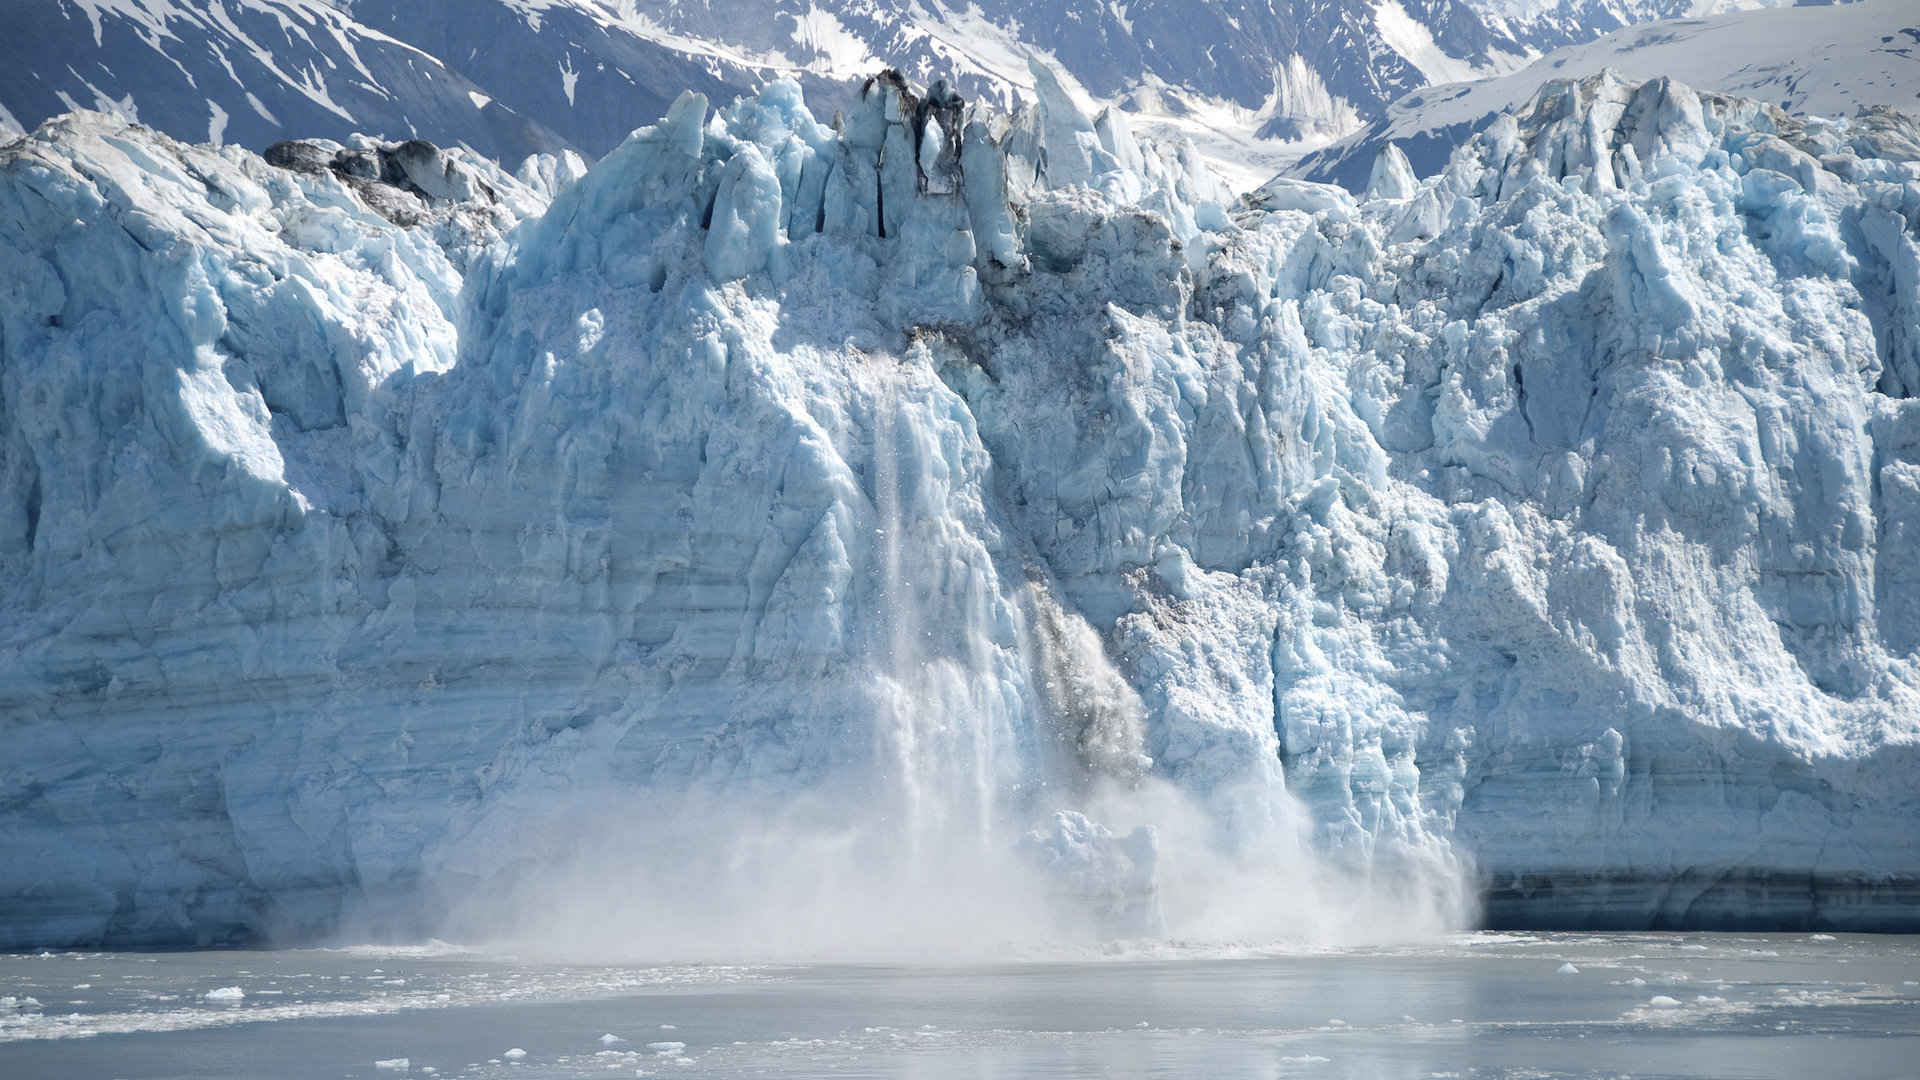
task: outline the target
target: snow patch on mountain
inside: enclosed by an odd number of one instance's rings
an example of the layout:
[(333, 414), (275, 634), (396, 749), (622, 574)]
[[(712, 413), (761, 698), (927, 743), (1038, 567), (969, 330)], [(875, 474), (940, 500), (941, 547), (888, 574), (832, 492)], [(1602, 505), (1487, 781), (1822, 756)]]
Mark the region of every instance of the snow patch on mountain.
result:
[(848, 78), (862, 77), (884, 66), (883, 61), (872, 53), (870, 45), (857, 36), (829, 11), (812, 8), (795, 17), (795, 44), (807, 53), (821, 61), (827, 74)]
[(1416, 67), (1429, 83), (1455, 82), (1482, 76), (1490, 73), (1466, 60), (1448, 55), (1435, 41), (1430, 30), (1411, 16), (1397, 0), (1383, 0), (1375, 7), (1375, 24), (1382, 41)]

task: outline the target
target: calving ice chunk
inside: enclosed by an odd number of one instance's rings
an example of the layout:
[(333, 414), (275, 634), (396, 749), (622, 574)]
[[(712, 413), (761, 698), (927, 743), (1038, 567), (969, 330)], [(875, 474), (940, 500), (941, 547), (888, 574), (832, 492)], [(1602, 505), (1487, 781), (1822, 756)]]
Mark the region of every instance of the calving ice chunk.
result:
[(1820, 123), (1666, 82), (1560, 82), (1479, 133), (1428, 181), (1390, 152), (1365, 198), (1291, 181), (1233, 200), (1187, 149), (1135, 138), (1116, 112), (1089, 116), (1036, 67), (1037, 103), (1003, 116), (879, 76), (835, 129), (816, 122), (790, 83), (716, 110), (694, 94), (590, 168), (542, 157), (511, 174), (480, 160), (382, 145), (318, 146), (310, 169), (179, 144), (95, 114), (61, 119), (0, 152), (0, 686), (0, 940), (188, 942), (361, 925), (505, 930), (593, 947), (822, 951), (1151, 933), (1231, 939), (1367, 934), (1457, 922), (1475, 884), (1507, 919), (1568, 923), (1894, 921), (1920, 867), (1912, 826), (1920, 704), (1920, 368), (1915, 125), (1897, 113)]

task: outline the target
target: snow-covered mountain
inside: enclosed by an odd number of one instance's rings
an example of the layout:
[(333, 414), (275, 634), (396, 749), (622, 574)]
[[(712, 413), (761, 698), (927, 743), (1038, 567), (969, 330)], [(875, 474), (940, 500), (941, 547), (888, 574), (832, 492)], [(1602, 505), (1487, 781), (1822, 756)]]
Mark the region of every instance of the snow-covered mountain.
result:
[(1920, 10), (1907, 0), (1864, 0), (1853, 4), (1794, 8), (1675, 20), (1627, 29), (1550, 53), (1524, 69), (1502, 77), (1432, 87), (1395, 102), (1359, 132), (1305, 156), (1285, 170), (1288, 175), (1363, 189), (1376, 157), (1389, 142), (1400, 147), (1420, 176), (1441, 170), (1453, 148), (1498, 113), (1527, 105), (1552, 80), (1579, 80), (1610, 68), (1629, 81), (1673, 75), (1696, 86), (1768, 102), (1796, 115), (1851, 116), (1865, 108), (1886, 107), (1920, 111)]
[[(582, 109), (522, 110), (502, 102), (500, 92), (535, 82), (524, 65), (509, 79), (500, 74), (539, 53), (504, 43), (531, 37), (519, 12), (488, 1), (413, 5), (418, 17), (406, 30), (446, 46), (464, 46), (453, 63), (367, 24), (376, 6), (313, 0), (20, 0), (0, 17), (0, 111), (25, 128), (72, 108), (105, 109), (189, 141), (231, 142), (259, 149), (286, 138), (387, 132), (397, 139), (420, 133), (514, 162), (533, 152), (585, 146), (601, 152), (633, 127), (655, 117), (685, 85), (724, 94), (751, 81), (748, 72), (623, 38), (624, 59), (636, 78), (613, 90), (588, 66)], [(572, 96), (557, 72), (536, 82), (567, 105)], [(470, 60), (485, 85), (461, 69)]]
[(1896, 114), (1801, 122), (1767, 104), (1603, 76), (1551, 88), (1520, 116), (1496, 119), (1426, 182), (1388, 153), (1364, 197), (1285, 178), (1238, 202), (1188, 153), (1134, 138), (1120, 110), (1090, 116), (1037, 64), (1038, 108), (963, 122), (946, 99), (880, 79), (831, 131), (786, 81), (716, 111), (694, 94), (583, 173), (576, 158), (536, 157), (512, 177), (481, 158), (415, 143), (193, 148), (103, 114), (74, 114), (0, 150), (0, 892), (0, 943), (175, 942), (462, 919), (678, 949), (717, 926), (738, 949), (942, 927), (973, 942), (1105, 932), (1244, 941), (1461, 918), (1459, 887), (1485, 886), (1499, 921), (1589, 925), (1913, 926), (1920, 844), (1920, 128)]
[(1301, 146), (1345, 134), (1419, 86), (1511, 70), (1541, 51), (1685, 8), (1685, 0), (1586, 0), (1544, 9), (1484, 8), (1461, 0), (1139, 0), (1085, 5), (1046, 0), (664, 0), (17, 0), (0, 13), (0, 118), (28, 128), (74, 106), (116, 111), (185, 141), (230, 141), (257, 149), (293, 136), (343, 139), (355, 131), (463, 145), (504, 161), (567, 147), (595, 157), (659, 115), (679, 90), (691, 87), (721, 101), (780, 77), (798, 79), (824, 118), (849, 100), (859, 82), (892, 64), (923, 84), (947, 78), (965, 94), (1006, 107), (1035, 93), (1024, 58), (1030, 51), (1050, 58), (1077, 92), (1135, 109), (1137, 126), (1184, 134), (1247, 187), (1266, 179)]

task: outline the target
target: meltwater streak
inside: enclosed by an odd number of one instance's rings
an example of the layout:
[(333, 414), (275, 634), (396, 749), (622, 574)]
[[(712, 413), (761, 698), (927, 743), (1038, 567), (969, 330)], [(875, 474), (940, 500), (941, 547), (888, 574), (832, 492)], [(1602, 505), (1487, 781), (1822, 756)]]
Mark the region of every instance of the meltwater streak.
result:
[(1355, 944), (1420, 936), (1464, 925), (1468, 908), (1461, 869), (1445, 851), (1369, 852), (1333, 860), (1313, 850), (1308, 813), (1288, 791), (1279, 761), (1200, 795), (1155, 776), (1146, 748), (1144, 707), (1087, 621), (1062, 605), (1039, 569), (1016, 587), (952, 525), (949, 455), (968, 451), (964, 432), (943, 432), (939, 384), (923, 366), (887, 361), (868, 371), (867, 528), (864, 564), (885, 619), (862, 629), (866, 716), (845, 716), (850, 743), (870, 748), (808, 788), (619, 790), (584, 800), (581, 820), (552, 830), (549, 859), (522, 866), (510, 886), (455, 898), (450, 937), (507, 939), (517, 953), (569, 959), (954, 962), (1285, 945)]

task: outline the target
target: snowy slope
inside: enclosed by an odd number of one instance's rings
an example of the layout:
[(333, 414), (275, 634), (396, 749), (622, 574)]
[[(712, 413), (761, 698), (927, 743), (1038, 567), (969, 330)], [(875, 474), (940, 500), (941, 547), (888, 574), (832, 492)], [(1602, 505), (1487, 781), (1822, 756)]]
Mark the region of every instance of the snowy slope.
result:
[[(288, 137), (345, 137), (358, 131), (463, 144), (505, 161), (568, 147), (605, 151), (633, 127), (655, 118), (685, 85), (727, 94), (755, 84), (758, 76), (746, 68), (633, 39), (604, 42), (579, 25), (559, 26), (581, 43), (532, 34), (517, 12), (492, 2), (407, 5), (413, 17), (387, 34), (375, 25), (383, 5), (305, 0), (20, 0), (0, 14), (0, 105), (26, 128), (74, 107), (109, 110), (188, 141), (230, 142), (259, 148)], [(572, 54), (585, 71), (562, 73), (564, 54)], [(622, 65), (611, 77), (593, 64), (606, 58)], [(533, 78), (530, 61), (538, 58), (545, 78)], [(521, 37), (524, 48), (500, 46)], [(562, 89), (584, 82), (569, 98)]]
[(0, 152), (0, 940), (178, 943), (330, 929), (486, 927), (664, 952), (718, 939), (747, 952), (911, 940), (1082, 940), (1108, 932), (1236, 942), (1391, 931), (1460, 919), (1459, 886), (1484, 880), (1501, 919), (1570, 924), (1911, 926), (1920, 858), (1920, 158), (1911, 121), (1798, 122), (1765, 105), (1601, 78), (1558, 89), (1479, 135), (1427, 183), (1390, 157), (1368, 198), (1285, 179), (1238, 204), (1189, 157), (1133, 138), (1119, 112), (1088, 116), (1051, 88), (1033, 112), (959, 120), (882, 81), (834, 132), (814, 121), (790, 82), (717, 111), (691, 94), (588, 171), (538, 158), (515, 180), (478, 160), (413, 147), (306, 145), (266, 162), (81, 113)]
[(190, 141), (234, 142), (259, 148), (294, 134), (345, 136), (359, 129), (404, 137), (417, 131), (441, 131), (443, 141), (463, 140), (507, 158), (563, 147), (566, 141), (534, 120), (493, 104), (471, 81), (415, 47), (370, 30), (324, 0), (236, 0), (216, 5), (176, 0), (26, 0), (8, 6), (0, 21), (0, 104), (25, 128), (72, 108), (106, 109)]
[(1546, 50), (1684, 8), (1684, 0), (1586, 0), (1536, 12), (1490, 14), (1462, 0), (1146, 0), (1088, 5), (1048, 0), (703, 0), (222, 0), (17, 0), (0, 15), (0, 106), (27, 129), (71, 107), (109, 109), (187, 141), (231, 141), (258, 148), (291, 136), (342, 138), (357, 131), (465, 145), (505, 161), (566, 146), (595, 157), (659, 114), (682, 88), (695, 88), (721, 102), (781, 76), (798, 80), (823, 119), (848, 102), (859, 82), (892, 64), (925, 85), (946, 77), (967, 95), (1006, 107), (1035, 94), (1025, 61), (1030, 52), (1048, 59), (1090, 99), (1126, 105), (1143, 129), (1189, 136), (1226, 174), (1250, 188), (1304, 150), (1354, 130), (1396, 98), (1429, 83), (1507, 72)]
[(1670, 75), (1702, 88), (1762, 100), (1798, 115), (1851, 116), (1865, 107), (1889, 107), (1920, 111), (1920, 14), (1908, 0), (1864, 0), (1854, 4), (1780, 9), (1668, 21), (1633, 27), (1591, 42), (1558, 50), (1505, 77), (1428, 88), (1393, 103), (1361, 132), (1302, 158), (1286, 170), (1287, 175), (1341, 184), (1358, 191), (1381, 148), (1390, 142), (1401, 146), (1420, 176), (1440, 170), (1454, 146), (1497, 113), (1529, 103), (1550, 80), (1585, 78), (1609, 67), (1631, 81)]

